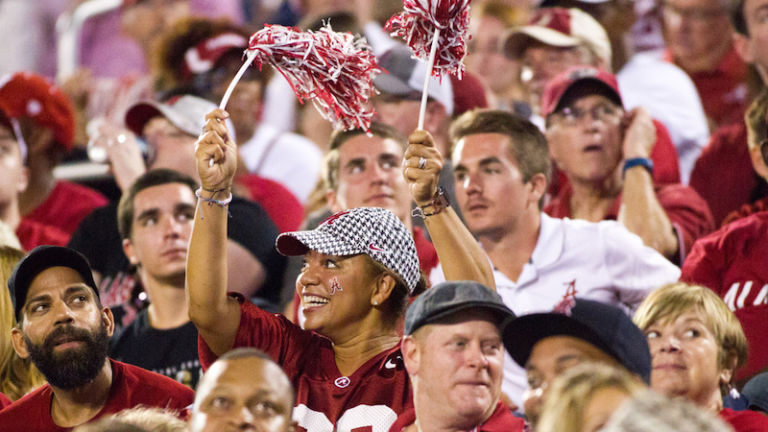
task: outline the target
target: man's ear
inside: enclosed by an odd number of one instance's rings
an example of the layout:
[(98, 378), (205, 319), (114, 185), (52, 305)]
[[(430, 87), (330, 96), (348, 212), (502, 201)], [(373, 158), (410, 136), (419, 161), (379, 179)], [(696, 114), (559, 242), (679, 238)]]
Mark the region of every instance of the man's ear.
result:
[(401, 351), (403, 356), (404, 364), (409, 375), (416, 375), (418, 372), (420, 364), (420, 353), (418, 348), (418, 344), (413, 335), (408, 335), (403, 337), (401, 345)]
[(110, 308), (104, 306), (101, 311), (101, 317), (107, 331), (107, 335), (111, 338), (113, 335), (115, 327), (113, 314)]
[(328, 207), (334, 214), (346, 209), (340, 201), (340, 198), (337, 191), (332, 189), (326, 189), (326, 199)]
[(546, 176), (542, 173), (536, 173), (528, 180), (527, 184), (531, 189), (529, 197), (529, 204), (533, 205), (537, 207), (541, 199), (547, 191), (547, 181)]
[(29, 357), (29, 353), (27, 347), (26, 341), (24, 339), (22, 331), (16, 326), (11, 329), (11, 339), (13, 347), (20, 359), (25, 359)]
[(123, 239), (122, 244), (123, 250), (125, 255), (129, 261), (132, 265), (137, 266), (140, 264), (136, 255), (134, 248), (130, 239)]

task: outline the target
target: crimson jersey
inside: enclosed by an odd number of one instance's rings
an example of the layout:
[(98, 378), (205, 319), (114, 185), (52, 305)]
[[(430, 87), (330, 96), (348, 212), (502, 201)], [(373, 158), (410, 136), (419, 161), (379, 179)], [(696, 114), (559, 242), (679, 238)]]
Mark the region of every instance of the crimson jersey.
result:
[[(412, 407), (412, 394), (409, 380), (403, 362), (399, 345), (372, 358), (350, 376), (342, 376), (337, 367), (332, 343), (326, 338), (314, 332), (304, 330), (281, 315), (267, 313), (236, 294), (235, 296), (241, 303), (241, 318), (233, 347), (255, 347), (265, 352), (281, 366), (291, 381), (296, 392), (296, 405), (293, 415), (300, 431), (323, 432), (387, 432), (399, 414)], [(199, 336), (199, 357), (204, 370), (212, 364), (217, 357)]]
[(58, 181), (53, 189), (44, 202), (28, 214), (23, 216), (23, 219), (37, 222), (57, 228), (71, 236), (81, 221), (95, 209), (107, 205), (108, 201), (102, 194), (90, 188), (74, 183), (66, 181)]
[[(520, 418), (513, 415), (505, 404), (499, 401), (492, 415), (482, 424), (475, 427), (474, 432), (521, 432), (525, 430), (525, 422)], [(407, 427), (413, 424), (416, 419), (415, 410), (411, 409), (400, 415), (397, 420), (390, 429), (389, 432), (401, 432)]]
[(741, 380), (753, 376), (768, 365), (768, 275), (768, 268), (765, 264), (765, 258), (768, 254), (768, 212), (761, 212), (736, 221), (697, 241), (683, 265), (681, 279), (708, 287), (716, 292), (735, 313), (743, 328), (749, 345), (749, 353), (746, 365), (737, 372), (736, 379)]
[[(715, 228), (713, 219), (707, 204), (694, 190), (687, 186), (679, 184), (655, 185), (656, 196), (660, 205), (664, 210), (676, 232), (678, 237), (679, 249), (678, 255), (673, 262), (678, 265), (683, 262), (694, 242), (700, 237), (709, 233)], [(572, 196), (572, 188), (568, 185), (543, 209), (549, 216), (559, 218), (572, 218), (570, 203)], [(605, 216), (603, 220), (617, 220), (621, 202), (621, 194), (615, 201)]]
[[(186, 416), (185, 409), (194, 402), (194, 392), (189, 388), (167, 377), (130, 365), (110, 359), (113, 374), (112, 383), (107, 400), (104, 406), (92, 420), (139, 405), (176, 410)], [(47, 383), (0, 411), (0, 430), (4, 432), (64, 432), (72, 429), (58, 426), (52, 421), (51, 410), (53, 390)]]
[(755, 411), (746, 410), (742, 411), (735, 411), (731, 409), (725, 408), (718, 415), (720, 418), (731, 426), (735, 432), (764, 432), (768, 431), (768, 417)]

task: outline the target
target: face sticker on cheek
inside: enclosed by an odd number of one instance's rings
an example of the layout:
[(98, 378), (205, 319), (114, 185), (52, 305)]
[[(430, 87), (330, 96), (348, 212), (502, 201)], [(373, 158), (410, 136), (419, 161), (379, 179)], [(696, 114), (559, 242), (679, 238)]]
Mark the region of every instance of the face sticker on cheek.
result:
[(342, 292), (343, 290), (339, 282), (337, 277), (333, 277), (330, 282), (331, 288), (331, 290), (330, 295), (334, 295), (338, 290), (338, 292)]

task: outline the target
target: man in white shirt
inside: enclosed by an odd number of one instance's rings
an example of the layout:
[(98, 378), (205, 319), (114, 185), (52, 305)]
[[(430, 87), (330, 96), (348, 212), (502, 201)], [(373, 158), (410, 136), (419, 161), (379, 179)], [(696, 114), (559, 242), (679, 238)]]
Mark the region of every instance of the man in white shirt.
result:
[[(469, 229), (482, 245), (493, 265), (497, 290), (508, 306), (518, 315), (549, 311), (564, 298), (572, 296), (590, 299), (621, 307), (626, 311), (634, 309), (650, 291), (679, 277), (679, 269), (654, 250), (643, 245), (641, 240), (618, 223), (611, 221), (595, 223), (547, 217), (540, 209), (547, 186), (550, 164), (546, 140), (537, 127), (528, 121), (503, 111), (484, 110), (468, 112), (454, 121), (451, 128), (452, 152), (457, 200)], [(512, 402), (520, 406), (522, 393), (526, 387), (524, 371), (506, 356), (503, 389)], [(433, 272), (433, 283), (440, 279), (439, 272)]]

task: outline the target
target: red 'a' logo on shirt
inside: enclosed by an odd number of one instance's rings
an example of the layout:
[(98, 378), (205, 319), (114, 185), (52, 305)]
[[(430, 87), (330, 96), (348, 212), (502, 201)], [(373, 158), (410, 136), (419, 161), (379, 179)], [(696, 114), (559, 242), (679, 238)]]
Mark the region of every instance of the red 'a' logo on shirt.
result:
[(565, 283), (567, 287), (566, 291), (563, 296), (560, 302), (554, 307), (553, 311), (557, 313), (561, 313), (570, 316), (572, 308), (575, 307), (575, 296), (578, 292), (575, 287), (576, 279)]

